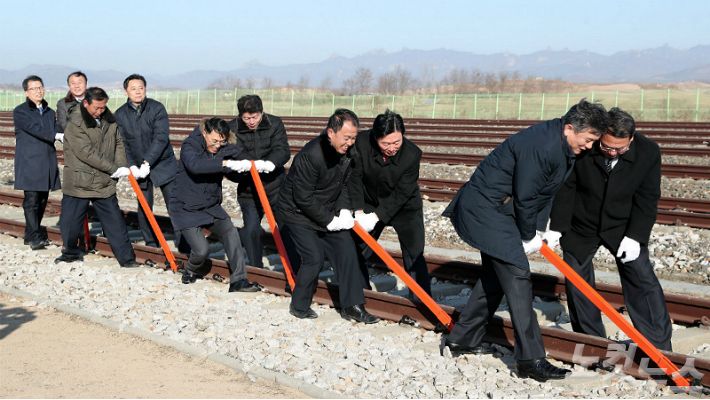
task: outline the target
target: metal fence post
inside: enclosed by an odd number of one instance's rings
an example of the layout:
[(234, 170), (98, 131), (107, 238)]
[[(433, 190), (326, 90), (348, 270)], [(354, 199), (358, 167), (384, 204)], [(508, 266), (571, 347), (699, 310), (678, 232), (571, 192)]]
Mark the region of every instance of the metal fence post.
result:
[(695, 116), (694, 121), (697, 122), (699, 121), (699, 114), (700, 96), (700, 88), (696, 89), (696, 99)]
[(644, 89), (641, 89), (640, 96), (640, 114), (643, 119), (644, 107)]
[(519, 96), (518, 113), (518, 120), (521, 120), (522, 106), (522, 100), (523, 96), (522, 91), (520, 94), (519, 92)]
[(371, 116), (374, 116), (375, 98), (374, 94), (371, 99)]
[(200, 114), (201, 112), (200, 101), (200, 97), (201, 91), (202, 90), (198, 89), (197, 94), (197, 114)]
[(670, 88), (667, 89), (666, 116), (666, 120), (669, 121), (670, 119), (670, 92), (671, 92)]
[(352, 99), (352, 104), (351, 111), (355, 112), (355, 108), (356, 96), (357, 95), (353, 94)]
[(495, 117), (494, 119), (498, 120), (499, 110), (499, 93), (496, 93), (496, 100), (495, 113)]
[(455, 92), (454, 96), (453, 107), (452, 115), (452, 119), (455, 119), (456, 115), (457, 98), (457, 94)]
[(335, 110), (335, 98), (334, 93), (331, 94), (332, 98), (332, 101), (331, 114), (333, 114)]
[(543, 92), (542, 94), (541, 103), (540, 120), (543, 120), (544, 118), (544, 113), (545, 97), (545, 93)]
[(392, 95), (391, 107), (389, 108), (393, 111), (394, 111), (395, 99), (395, 95)]
[(190, 92), (188, 89), (186, 95), (187, 93), (186, 110), (186, 114), (190, 114)]
[(434, 96), (432, 112), (432, 119), (435, 118), (436, 108), (437, 97), (437, 93), (435, 91)]
[(416, 95), (413, 95), (412, 100), (412, 104), (411, 108), (410, 117), (414, 118), (415, 108), (415, 103)]
[(570, 101), (570, 94), (571, 93), (567, 92), (566, 100), (565, 113), (570, 107), (569, 105)]
[(316, 90), (312, 90), (311, 102), (310, 115), (311, 116), (313, 116), (314, 107), (315, 91)]
[(619, 92), (617, 88), (615, 95), (615, 107), (618, 107)]
[(291, 91), (291, 103), (290, 112), (290, 116), (293, 116), (294, 100), (294, 98), (295, 94), (293, 88)]
[[(273, 115), (274, 111), (274, 92), (273, 88), (270, 89), (270, 94), (271, 112)], [(236, 101), (236, 96), (235, 99)], [(236, 116), (236, 111), (235, 114)]]
[(477, 93), (475, 93), (474, 96), (473, 117), (473, 119), (477, 119)]

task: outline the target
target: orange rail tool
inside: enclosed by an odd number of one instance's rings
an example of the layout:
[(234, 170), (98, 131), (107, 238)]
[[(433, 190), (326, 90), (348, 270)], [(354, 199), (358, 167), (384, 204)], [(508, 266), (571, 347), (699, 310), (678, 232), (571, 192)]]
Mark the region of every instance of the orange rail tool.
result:
[(421, 300), (449, 332), (453, 328), (454, 324), (451, 318), (436, 302), (428, 293), (426, 293), (406, 271), (406, 270), (397, 263), (384, 248), (379, 245), (375, 239), (356, 222), (353, 229), (358, 236), (383, 260), (390, 270), (394, 272), (407, 286)]
[(149, 206), (145, 198), (135, 177), (130, 173), (128, 177), (130, 183), (147, 218), (157, 238), (173, 272), (177, 272), (177, 266), (175, 258), (171, 251)]
[(277, 224), (262, 182), (253, 160), (252, 159), (250, 172), (254, 183), (263, 209), (272, 232), (272, 235), (278, 250), (288, 283), (292, 291), (295, 289), (295, 282), (292, 269), (289, 261), (287, 255)]
[(539, 252), (549, 261), (576, 287), (598, 308), (609, 318), (651, 358), (678, 386), (683, 386), (687, 387), (691, 384), (680, 373), (677, 367), (624, 318), (593, 288), (575, 271), (546, 244), (543, 244)]

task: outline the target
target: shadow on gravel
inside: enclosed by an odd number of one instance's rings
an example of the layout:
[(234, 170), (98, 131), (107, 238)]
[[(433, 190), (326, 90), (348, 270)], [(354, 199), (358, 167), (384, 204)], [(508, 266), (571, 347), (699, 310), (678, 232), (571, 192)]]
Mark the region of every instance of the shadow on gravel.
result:
[(0, 340), (3, 339), (23, 324), (31, 321), (35, 319), (35, 313), (24, 308), (20, 307), (7, 308), (5, 304), (0, 303)]

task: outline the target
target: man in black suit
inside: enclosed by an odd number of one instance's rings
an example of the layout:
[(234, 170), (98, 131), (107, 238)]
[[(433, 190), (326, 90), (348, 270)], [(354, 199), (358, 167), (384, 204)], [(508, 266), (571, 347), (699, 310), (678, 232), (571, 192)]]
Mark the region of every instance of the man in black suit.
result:
[(470, 179), (460, 190), (443, 215), (450, 217), (459, 236), (468, 244), (480, 250), (483, 270), (458, 321), (444, 343), (453, 354), (470, 353), (479, 354), (490, 351), (481, 345), (487, 323), (505, 295), (507, 300), (515, 333), (515, 354), (518, 377), (529, 377), (541, 381), (564, 378), (569, 371), (554, 366), (547, 361), (537, 318), (532, 308), (533, 294), (527, 255), (539, 250), (542, 244), (542, 232), (546, 227), (555, 194), (571, 173), (577, 155), (592, 148), (593, 144), (608, 127), (608, 115), (603, 106), (582, 100), (574, 106), (562, 117), (534, 125), (508, 138), (488, 155), (479, 165)]
[[(627, 309), (635, 327), (658, 348), (671, 351), (672, 328), (662, 289), (653, 271), (647, 246), (657, 212), (657, 204), (660, 196), (661, 154), (657, 144), (635, 131), (635, 123), (631, 116), (618, 108), (612, 108), (609, 112), (611, 123), (609, 131), (602, 136), (597, 146), (577, 161), (574, 171), (556, 197), (551, 216), (550, 228), (545, 237), (552, 247), (560, 240), (564, 260), (593, 287), (595, 279), (592, 260), (600, 244), (606, 247), (616, 258)], [(605, 337), (605, 331), (599, 310), (573, 285), (567, 281), (566, 287), (569, 312), (574, 331)]]
[[(422, 152), (416, 145), (404, 137), (405, 129), (403, 119), (399, 114), (388, 110), (375, 118), (372, 129), (359, 134), (354, 147), (356, 151), (353, 157), (353, 170), (349, 184), (349, 190), (355, 214), (355, 220), (377, 240), (386, 226), (392, 226), (398, 235), (405, 268), (417, 282), (427, 293), (431, 294), (431, 281), (424, 256), (424, 248), (425, 242), (422, 200), (418, 184), (419, 170)], [(362, 253), (366, 259), (372, 252), (369, 248)], [(367, 280), (367, 269), (362, 268)]]

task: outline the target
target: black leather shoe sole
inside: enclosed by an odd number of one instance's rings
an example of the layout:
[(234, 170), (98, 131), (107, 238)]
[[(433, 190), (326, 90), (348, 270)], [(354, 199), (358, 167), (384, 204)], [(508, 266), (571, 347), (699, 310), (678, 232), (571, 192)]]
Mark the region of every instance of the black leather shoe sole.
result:
[(135, 268), (140, 267), (140, 264), (139, 264), (134, 261), (135, 262), (130, 262), (123, 264), (120, 265), (120, 267), (125, 268)]
[(445, 342), (441, 352), (443, 356), (443, 348), (448, 347), (453, 357), (456, 357), (465, 354), (482, 355), (495, 353), (495, 349), (493, 347), (485, 345), (481, 345), (470, 347), (451, 342)]
[(345, 312), (341, 312), (341, 317), (347, 320), (358, 322), (366, 324), (373, 324), (378, 322), (381, 320), (375, 316), (370, 314), (358, 315), (352, 315)]
[(181, 281), (183, 284), (187, 284), (194, 283), (198, 278), (199, 280), (200, 276), (185, 269), (182, 276)]
[(32, 250), (41, 250), (46, 248), (47, 244), (44, 242), (40, 242), (36, 243), (32, 243), (29, 245)]
[(302, 312), (302, 311), (295, 310), (292, 306), (289, 306), (289, 313), (294, 316), (300, 319), (313, 319), (318, 318), (318, 316), (316, 312), (310, 308), (306, 311)]
[(54, 260), (54, 263), (57, 264), (61, 262), (64, 262), (69, 263), (74, 262), (83, 261), (83, 256), (75, 256), (61, 255)]
[(261, 290), (261, 287), (257, 284), (256, 284), (249, 282), (245, 283), (239, 282), (232, 284), (231, 283), (228, 291), (231, 292), (257, 292)]

